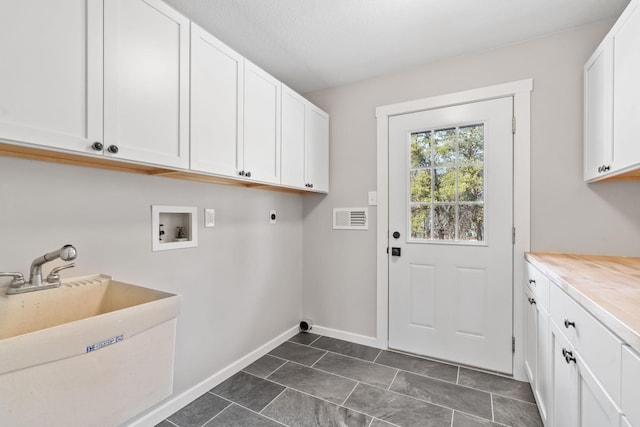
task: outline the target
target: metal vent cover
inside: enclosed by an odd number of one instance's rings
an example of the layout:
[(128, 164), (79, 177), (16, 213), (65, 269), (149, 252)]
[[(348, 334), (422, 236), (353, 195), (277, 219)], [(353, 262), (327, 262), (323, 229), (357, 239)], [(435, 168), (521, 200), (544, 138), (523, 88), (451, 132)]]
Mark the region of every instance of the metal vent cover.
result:
[(333, 208), (333, 229), (340, 230), (368, 230), (368, 208)]

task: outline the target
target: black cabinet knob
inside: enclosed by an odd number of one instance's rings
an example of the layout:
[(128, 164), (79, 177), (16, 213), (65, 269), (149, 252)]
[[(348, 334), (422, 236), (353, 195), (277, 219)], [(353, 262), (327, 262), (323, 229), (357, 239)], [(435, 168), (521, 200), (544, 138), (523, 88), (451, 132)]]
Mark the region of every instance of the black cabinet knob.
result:
[(610, 169), (610, 165), (604, 165), (602, 171), (605, 172), (609, 171)]
[(534, 284), (535, 286), (536, 282), (534, 279), (530, 279), (528, 282), (530, 283), (528, 284)]
[(110, 145), (107, 149), (108, 152), (112, 154), (117, 154), (119, 150), (118, 146), (114, 145)]
[(565, 359), (566, 363), (569, 364), (572, 362), (577, 363), (575, 356), (574, 357), (573, 352), (564, 348), (562, 350), (562, 354)]
[(251, 177), (251, 172), (249, 171), (245, 173), (246, 178), (247, 177)]
[(95, 151), (103, 151), (103, 145), (101, 142), (95, 141), (91, 146), (91, 148)]
[(241, 176), (245, 176), (245, 172), (244, 171), (240, 171), (237, 173)]
[(313, 188), (314, 186), (311, 182), (310, 184), (310, 188)]
[(567, 329), (571, 326), (575, 328), (576, 326), (575, 322), (574, 321), (570, 321), (567, 319), (564, 320), (564, 325)]
[(528, 302), (531, 304), (529, 305), (533, 305), (536, 304), (536, 300), (533, 298), (529, 297), (528, 300)]

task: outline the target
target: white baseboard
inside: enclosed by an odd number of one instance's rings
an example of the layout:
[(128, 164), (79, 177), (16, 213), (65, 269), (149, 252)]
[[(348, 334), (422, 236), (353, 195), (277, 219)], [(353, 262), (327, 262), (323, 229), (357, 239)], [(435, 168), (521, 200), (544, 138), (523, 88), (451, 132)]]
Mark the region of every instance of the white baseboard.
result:
[(310, 332), (320, 335), (343, 340), (372, 347), (386, 349), (386, 346), (382, 345), (378, 342), (377, 338), (334, 329), (329, 328), (315, 325), (314, 324)]
[(141, 427), (154, 426), (197, 398), (209, 390), (227, 379), (237, 372), (254, 362), (280, 345), (298, 333), (299, 329), (298, 325), (296, 325), (260, 347), (227, 366), (193, 387), (170, 399), (160, 406), (147, 413), (129, 424), (130, 427)]

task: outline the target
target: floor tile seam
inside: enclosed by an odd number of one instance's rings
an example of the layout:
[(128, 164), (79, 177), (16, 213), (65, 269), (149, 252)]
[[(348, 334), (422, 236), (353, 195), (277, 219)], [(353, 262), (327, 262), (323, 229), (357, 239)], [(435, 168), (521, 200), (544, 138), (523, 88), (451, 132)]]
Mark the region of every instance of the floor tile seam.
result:
[[(264, 415), (261, 413), (269, 406), (279, 397), (284, 393), (285, 393), (288, 388), (289, 387), (286, 387), (272, 399), (259, 411), (253, 411), (260, 415)], [(246, 408), (249, 409), (251, 408)]]
[[(229, 404), (203, 424), (202, 423), (202, 427), (207, 427), (205, 426), (217, 417), (227, 409), (235, 403), (224, 398), (223, 399), (229, 402)], [(220, 397), (222, 398), (221, 396), (218, 397)]]
[[(177, 427), (181, 427), (179, 425), (173, 422), (167, 418), (167, 419), (164, 420)], [(178, 410), (177, 412), (179, 412)]]
[[(249, 372), (241, 371), (242, 372), (249, 375), (261, 380), (269, 382), (276, 385), (282, 386), (287, 387), (285, 386), (267, 378), (264, 378), (257, 375)], [(231, 400), (228, 398), (224, 398), (223, 396), (219, 395), (212, 391), (214, 389), (212, 388), (209, 392), (225, 399), (226, 400)], [(280, 367), (270, 374), (271, 375), (277, 371), (285, 365), (286, 363), (280, 366)], [(303, 366), (307, 366), (305, 365), (300, 365)], [(236, 403), (238, 402), (234, 402), (232, 403)], [(294, 363), (296, 362), (291, 362)]]
[[(377, 363), (374, 361), (372, 361), (358, 357), (330, 350), (324, 350), (328, 353), (329, 353), (345, 357), (359, 361), (380, 366), (385, 366), (387, 365)], [(377, 355), (374, 360), (378, 358)], [(382, 352), (382, 350), (379, 351)]]
[(270, 372), (264, 377), (262, 377), (254, 373), (246, 371), (247, 370), (242, 370), (240, 371), (254, 376), (255, 376), (259, 378), (265, 379), (269, 376), (274, 373), (283, 366), (286, 362), (286, 360), (278, 358), (278, 359), (283, 361), (281, 365), (279, 366), (274, 370)]
[[(228, 409), (230, 406), (235, 405), (242, 408), (247, 410), (253, 413), (270, 420), (280, 425), (287, 427), (289, 427), (289, 426), (283, 423), (271, 418), (241, 404), (236, 402), (232, 402), (222, 411), (220, 411), (220, 413), (216, 415), (216, 417), (221, 414), (224, 410)], [(211, 422), (215, 417), (214, 416), (211, 420), (207, 421), (207, 423)], [(206, 427), (206, 424), (202, 426)], [(266, 404), (265, 409), (267, 405)]]
[[(368, 384), (364, 384), (382, 391), (391, 393), (423, 403), (424, 403), (442, 408), (447, 409), (451, 411), (456, 411), (456, 409), (437, 403), (432, 402), (412, 396), (392, 390), (388, 390), (375, 386), (370, 385)], [(476, 417), (486, 419), (482, 417), (475, 415)], [(368, 415), (373, 417), (375, 415)], [(461, 412), (463, 411), (458, 411)], [(385, 421), (387, 420), (382, 420)]]
[[(388, 352), (400, 354), (406, 356), (413, 357), (422, 360), (445, 365), (460, 368), (464, 366), (449, 361), (445, 361), (440, 359), (431, 358), (413, 353), (403, 352), (404, 351), (388, 348), (387, 349)], [(484, 371), (479, 371), (482, 372)]]
[(491, 407), (492, 417), (492, 421), (495, 421), (495, 413), (494, 408), (493, 393), (491, 393)]
[[(523, 403), (535, 406), (538, 407), (537, 402), (532, 402), (518, 398), (507, 395), (500, 393), (491, 391), (487, 391), (487, 392), (497, 396)], [(471, 388), (473, 387), (468, 387)], [(484, 390), (479, 390), (482, 391)]]
[(368, 385), (379, 387), (364, 380), (356, 379), (352, 378), (339, 374), (319, 368), (315, 366), (308, 366), (300, 364), (296, 362), (290, 361), (292, 363), (300, 365), (323, 373), (332, 375), (349, 381), (356, 382), (356, 387), (358, 383), (362, 383)]
[(434, 377), (423, 374), (413, 372), (398, 368), (399, 371), (410, 374), (425, 378), (432, 380), (438, 381), (447, 385), (451, 385), (462, 388), (479, 392), (485, 393), (490, 395), (492, 392), (485, 390), (480, 389), (465, 385), (459, 384)]
[(394, 376), (394, 377), (391, 382), (387, 388), (387, 390), (391, 390), (391, 387), (395, 381), (397, 377), (401, 370), (396, 368), (396, 372)]
[(460, 370), (461, 370), (460, 366), (458, 366), (456, 376), (456, 382), (454, 382), (458, 385), (460, 385), (459, 382), (460, 374)]
[[(271, 381), (277, 384), (283, 386), (287, 389), (289, 389), (319, 400), (331, 405), (335, 406), (339, 408), (343, 408), (356, 413), (374, 418), (376, 418), (363, 412), (362, 411), (347, 407), (328, 400), (322, 397), (314, 395), (308, 392), (299, 389), (293, 386), (286, 386), (283, 384), (273, 381)], [(260, 413), (258, 415), (264, 415)], [(241, 407), (242, 405), (237, 404)], [(267, 407), (265, 406), (263, 410)], [(246, 408), (250, 410), (250, 408)], [(355, 391), (355, 386), (354, 389)]]
[(346, 397), (342, 402), (343, 403), (339, 406), (344, 406), (346, 402), (351, 396), (357, 387), (360, 383), (358, 380), (352, 389)]
[(318, 337), (310, 343), (307, 345), (311, 347), (312, 344), (316, 342), (324, 336), (322, 335), (318, 335)]
[(401, 368), (396, 366), (383, 364), (378, 362), (375, 363), (378, 365), (388, 367), (394, 369), (400, 370), (405, 372), (417, 375), (428, 378), (434, 379), (451, 384), (453, 384), (457, 385), (457, 382), (445, 380), (444, 379), (422, 373), (417, 372), (408, 370), (404, 368)]

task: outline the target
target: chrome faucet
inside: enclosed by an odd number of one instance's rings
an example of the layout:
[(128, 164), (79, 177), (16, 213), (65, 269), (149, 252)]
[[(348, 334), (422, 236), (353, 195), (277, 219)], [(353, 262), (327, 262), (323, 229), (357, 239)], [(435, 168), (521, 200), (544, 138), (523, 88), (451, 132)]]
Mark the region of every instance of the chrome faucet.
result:
[(7, 295), (17, 294), (22, 293), (59, 287), (61, 284), (60, 271), (65, 269), (75, 267), (74, 263), (67, 264), (53, 269), (44, 281), (42, 278), (42, 265), (59, 258), (65, 261), (70, 261), (75, 259), (77, 255), (76, 249), (71, 245), (66, 245), (58, 250), (48, 253), (35, 259), (31, 264), (29, 280), (25, 282), (24, 277), (22, 273), (0, 273), (0, 277), (13, 277), (9, 287), (6, 292)]

